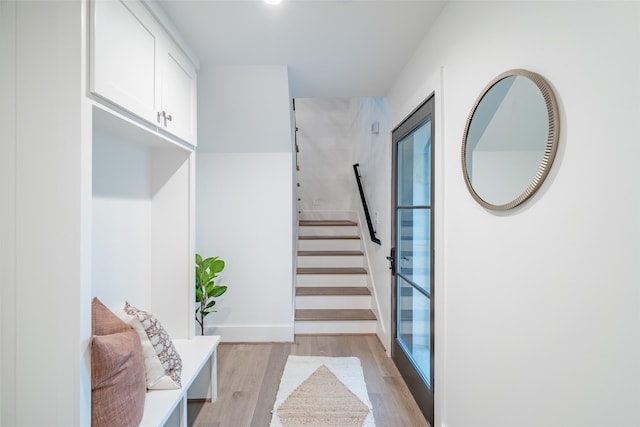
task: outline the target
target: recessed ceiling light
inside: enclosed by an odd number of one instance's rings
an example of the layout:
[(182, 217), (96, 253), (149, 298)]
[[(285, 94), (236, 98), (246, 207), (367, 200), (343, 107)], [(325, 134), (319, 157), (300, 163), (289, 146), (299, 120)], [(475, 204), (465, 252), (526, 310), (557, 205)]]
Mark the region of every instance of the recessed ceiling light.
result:
[(281, 0), (263, 0), (267, 3), (271, 5), (276, 5), (281, 3), (283, 1)]

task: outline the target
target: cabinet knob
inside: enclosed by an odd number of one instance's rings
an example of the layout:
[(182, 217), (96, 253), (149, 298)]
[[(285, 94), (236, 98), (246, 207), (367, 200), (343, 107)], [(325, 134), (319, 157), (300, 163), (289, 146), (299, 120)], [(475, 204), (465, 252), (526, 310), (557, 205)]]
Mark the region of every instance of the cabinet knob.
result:
[(157, 119), (158, 123), (161, 123), (161, 118), (165, 120), (164, 121), (163, 125), (166, 127), (167, 125), (167, 121), (172, 121), (172, 117), (171, 115), (166, 113), (166, 111), (162, 110), (164, 111), (159, 111), (157, 114)]

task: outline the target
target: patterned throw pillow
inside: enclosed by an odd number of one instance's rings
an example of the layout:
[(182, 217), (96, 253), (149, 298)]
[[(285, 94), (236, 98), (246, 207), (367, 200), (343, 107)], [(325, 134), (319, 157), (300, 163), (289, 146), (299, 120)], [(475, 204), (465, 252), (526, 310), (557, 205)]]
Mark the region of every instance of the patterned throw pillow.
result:
[(135, 308), (125, 301), (124, 313), (130, 317), (124, 320), (138, 332), (145, 357), (145, 365), (148, 389), (173, 389), (181, 387), (182, 359), (176, 350), (170, 337), (155, 316), (145, 311)]

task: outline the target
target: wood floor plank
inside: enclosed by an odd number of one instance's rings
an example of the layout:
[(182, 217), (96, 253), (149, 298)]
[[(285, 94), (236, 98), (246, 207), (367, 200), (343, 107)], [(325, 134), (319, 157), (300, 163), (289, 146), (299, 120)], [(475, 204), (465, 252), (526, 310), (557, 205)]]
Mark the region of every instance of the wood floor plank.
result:
[(386, 397), (393, 402), (392, 406), (400, 409), (396, 416), (399, 425), (411, 425), (412, 420), (422, 415), (404, 381), (400, 376), (397, 377), (384, 377), (389, 387), (388, 388), (392, 392)]
[(268, 367), (262, 379), (258, 395), (263, 397), (258, 400), (255, 408), (253, 412), (253, 418), (250, 427), (265, 427), (264, 420), (271, 418), (271, 413), (276, 396), (273, 392), (273, 384), (279, 384), (286, 362), (288, 356), (291, 352), (291, 344), (271, 345)]
[(231, 426), (235, 425), (250, 426), (253, 418), (253, 411), (247, 411), (247, 408), (256, 408), (258, 400), (262, 398), (259, 394), (261, 382), (267, 371), (270, 351), (255, 352), (253, 346), (245, 344), (232, 346), (219, 345), (218, 356), (218, 371), (227, 373), (227, 381), (219, 382), (219, 397), (216, 403), (222, 405), (226, 410), (216, 412), (215, 416), (205, 420), (198, 417), (193, 426)]
[(213, 403), (188, 403), (189, 426), (228, 427), (267, 427), (270, 423), (271, 411), (277, 392), (282, 372), (288, 355), (343, 357), (358, 357), (361, 361), (377, 427), (395, 427), (400, 426), (429, 427), (400, 375), (375, 335), (356, 335), (320, 336), (296, 336), (295, 343), (235, 344), (220, 344), (218, 352), (219, 398)]

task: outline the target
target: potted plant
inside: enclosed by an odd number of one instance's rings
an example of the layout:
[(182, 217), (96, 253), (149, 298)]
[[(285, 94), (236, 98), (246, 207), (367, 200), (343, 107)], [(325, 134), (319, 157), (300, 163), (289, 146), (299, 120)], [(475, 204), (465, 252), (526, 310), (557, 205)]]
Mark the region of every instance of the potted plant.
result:
[(216, 285), (214, 280), (225, 267), (225, 262), (218, 257), (212, 257), (203, 259), (201, 255), (196, 254), (195, 277), (195, 285), (196, 301), (197, 305), (195, 311), (196, 320), (200, 326), (201, 331), (201, 335), (204, 335), (204, 320), (207, 315), (215, 311), (213, 308), (216, 303), (215, 299), (223, 294), (227, 291), (227, 286), (220, 285)]

